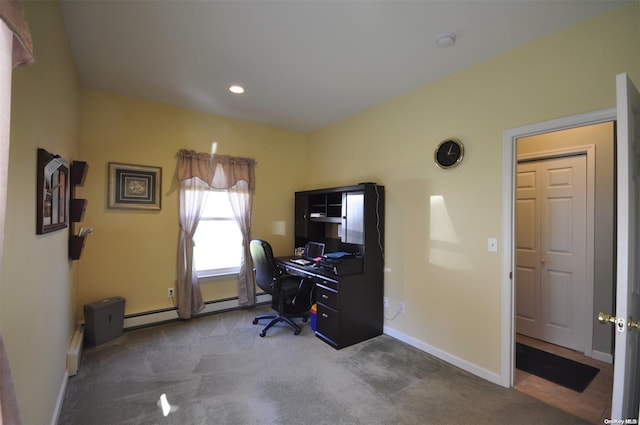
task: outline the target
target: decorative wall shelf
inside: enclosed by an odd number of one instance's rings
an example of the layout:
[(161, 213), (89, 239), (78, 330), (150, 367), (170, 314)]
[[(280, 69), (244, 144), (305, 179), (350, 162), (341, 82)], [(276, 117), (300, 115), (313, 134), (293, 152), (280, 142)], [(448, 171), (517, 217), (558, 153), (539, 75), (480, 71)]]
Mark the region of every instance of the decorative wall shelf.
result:
[(70, 199), (69, 203), (70, 217), (69, 252), (69, 258), (72, 260), (78, 260), (81, 255), (86, 236), (81, 236), (75, 233), (75, 224), (82, 221), (88, 202), (86, 199), (76, 198), (75, 190), (77, 186), (83, 186), (88, 169), (87, 163), (82, 161), (73, 161), (71, 165), (70, 176)]

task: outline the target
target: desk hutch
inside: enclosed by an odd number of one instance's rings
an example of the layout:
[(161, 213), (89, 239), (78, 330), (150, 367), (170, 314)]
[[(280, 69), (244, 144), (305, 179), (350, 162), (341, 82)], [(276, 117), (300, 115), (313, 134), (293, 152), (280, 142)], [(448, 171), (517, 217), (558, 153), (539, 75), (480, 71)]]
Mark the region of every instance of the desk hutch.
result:
[(304, 276), (314, 282), (316, 288), (317, 310), (317, 337), (338, 349), (381, 335), (383, 330), (384, 256), (384, 187), (373, 183), (364, 183), (359, 185), (295, 192), (295, 246), (305, 246), (307, 242), (313, 241), (325, 243), (325, 252), (347, 252), (355, 255), (340, 261), (358, 261), (357, 271), (353, 267), (345, 268), (344, 274), (339, 267), (332, 270), (316, 266), (302, 266), (286, 261), (281, 261), (289, 273)]

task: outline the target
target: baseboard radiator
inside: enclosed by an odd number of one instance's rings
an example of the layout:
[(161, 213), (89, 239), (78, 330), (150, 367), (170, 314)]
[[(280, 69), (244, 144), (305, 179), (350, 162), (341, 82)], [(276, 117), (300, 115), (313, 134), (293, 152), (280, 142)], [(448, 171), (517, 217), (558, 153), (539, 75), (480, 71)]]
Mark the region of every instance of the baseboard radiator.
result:
[(84, 326), (80, 323), (76, 328), (74, 332), (70, 343), (68, 349), (66, 358), (67, 368), (67, 372), (69, 376), (73, 376), (77, 374), (79, 369), (80, 360), (82, 352), (84, 333)]
[[(143, 312), (124, 316), (124, 330), (130, 330), (179, 320), (176, 307), (160, 310)], [(205, 302), (205, 309), (193, 317), (200, 316), (243, 308), (240, 304), (237, 297), (227, 299)], [(256, 303), (259, 304), (271, 302), (271, 294), (260, 293), (256, 297)]]

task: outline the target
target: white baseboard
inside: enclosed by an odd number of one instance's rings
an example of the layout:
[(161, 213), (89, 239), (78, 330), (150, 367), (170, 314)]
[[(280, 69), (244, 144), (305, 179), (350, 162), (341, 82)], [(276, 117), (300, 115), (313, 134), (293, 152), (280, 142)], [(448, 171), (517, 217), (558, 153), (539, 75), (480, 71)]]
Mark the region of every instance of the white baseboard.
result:
[(608, 363), (609, 364), (613, 364), (613, 355), (611, 354), (593, 350), (591, 356), (593, 359)]
[(67, 386), (69, 377), (68, 373), (64, 373), (63, 378), (57, 398), (53, 413), (51, 420), (51, 425), (57, 425), (62, 408), (65, 396)]
[[(142, 313), (124, 318), (124, 329), (128, 329), (157, 324), (165, 322), (177, 320), (178, 316), (176, 307), (171, 309)], [(205, 309), (198, 314), (198, 316), (234, 309), (242, 307), (237, 298), (211, 302), (205, 304)], [(256, 297), (256, 303), (263, 303), (270, 302), (272, 298), (270, 294), (261, 294)]]
[(412, 337), (406, 335), (384, 325), (384, 334), (388, 335), (408, 344), (418, 349), (434, 356), (457, 367), (481, 378), (501, 386), (504, 386), (502, 377), (500, 375), (452, 355), (444, 351), (429, 345)]
[[(397, 339), (438, 358), (477, 376), (484, 379), (501, 386), (505, 386), (503, 380), (500, 375), (480, 367), (474, 364), (459, 358), (441, 350), (424, 343), (386, 326), (384, 328), (384, 334), (388, 335)], [(612, 365), (613, 362), (613, 355), (608, 353), (600, 352), (593, 349), (591, 357), (596, 360), (602, 361)]]

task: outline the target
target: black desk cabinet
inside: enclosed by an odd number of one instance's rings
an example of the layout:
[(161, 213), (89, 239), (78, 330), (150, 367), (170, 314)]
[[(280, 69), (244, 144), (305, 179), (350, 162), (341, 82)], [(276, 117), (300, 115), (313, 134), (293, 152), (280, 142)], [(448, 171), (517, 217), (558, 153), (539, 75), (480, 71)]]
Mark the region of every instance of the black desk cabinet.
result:
[(384, 258), (384, 187), (370, 183), (351, 186), (300, 192), (295, 193), (295, 221), (296, 246), (302, 246), (310, 241), (324, 242), (326, 246), (325, 252), (345, 251), (355, 253), (363, 258), (363, 272), (346, 276), (336, 275), (330, 271), (283, 262), (289, 272), (303, 275), (315, 282), (317, 309), (317, 337), (337, 349), (346, 347), (382, 334), (383, 330)]
[(367, 277), (366, 272), (348, 276), (334, 276), (322, 270), (312, 267), (298, 266), (288, 261), (289, 257), (277, 259), (288, 273), (305, 277), (315, 284), (315, 295), (317, 306), (317, 327), (316, 336), (337, 349), (343, 348), (382, 334), (383, 330), (383, 284)]
[(316, 277), (317, 317), (317, 336), (338, 349), (381, 335), (383, 331), (383, 312), (382, 291), (372, 287), (371, 282), (367, 282), (363, 274), (341, 278), (337, 281), (322, 277)]

